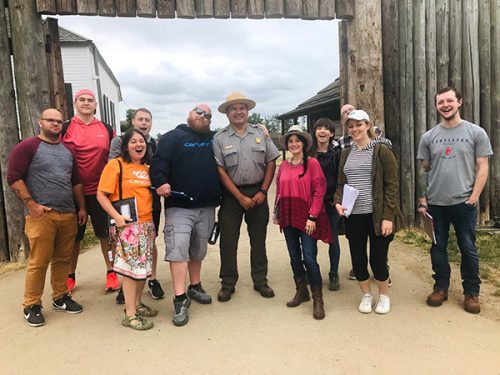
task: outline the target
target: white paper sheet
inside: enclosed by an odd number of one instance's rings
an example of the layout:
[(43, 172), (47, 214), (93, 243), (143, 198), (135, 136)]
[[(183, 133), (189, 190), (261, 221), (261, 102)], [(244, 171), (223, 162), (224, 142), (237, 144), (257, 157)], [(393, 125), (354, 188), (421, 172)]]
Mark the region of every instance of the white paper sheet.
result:
[(343, 194), (342, 205), (345, 209), (346, 207), (345, 216), (347, 217), (351, 214), (354, 204), (359, 193), (359, 190), (347, 184), (345, 184), (343, 190)]

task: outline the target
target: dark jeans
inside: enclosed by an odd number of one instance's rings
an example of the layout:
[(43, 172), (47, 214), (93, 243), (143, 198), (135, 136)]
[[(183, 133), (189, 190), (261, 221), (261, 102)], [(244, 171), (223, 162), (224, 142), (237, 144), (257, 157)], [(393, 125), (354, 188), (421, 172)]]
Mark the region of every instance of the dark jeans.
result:
[(332, 241), (329, 246), (330, 272), (338, 273), (339, 266), (340, 252), (341, 251), (339, 242), (338, 233), (338, 228), (339, 216), (337, 210), (327, 202), (325, 202), (326, 211), (328, 216), (331, 227), (332, 233)]
[(386, 281), (389, 277), (389, 273), (387, 265), (387, 256), (390, 243), (395, 235), (392, 234), (386, 237), (375, 235), (374, 226), (372, 214), (351, 214), (346, 220), (346, 235), (349, 242), (352, 264), (357, 281), (364, 281), (369, 279), (368, 267), (367, 242), (369, 238), (370, 246), (369, 261), (375, 279), (379, 281)]
[[(225, 190), (223, 197), (221, 206), (218, 215), (218, 220), (220, 231), (220, 255), (221, 259), (220, 276), (223, 288), (231, 289), (235, 287), (238, 279), (237, 256), (238, 243), (240, 235), (240, 229), (243, 218), (246, 221), (250, 242), (251, 277), (255, 286), (267, 285), (268, 262), (266, 252), (266, 240), (267, 228), (269, 220), (269, 210), (267, 199), (260, 205), (246, 211), (239, 203), (236, 198)], [(249, 197), (253, 197), (260, 187), (258, 187), (247, 189), (248, 188), (240, 189), (242, 193)]]
[(461, 254), (461, 265), (460, 267), (464, 294), (479, 295), (480, 288), (479, 267), (479, 261), (475, 243), (476, 239), (476, 207), (462, 203), (451, 206), (441, 206), (429, 205), (429, 213), (433, 218), (437, 244), (433, 244), (431, 248), (431, 256), (432, 266), (434, 273), (433, 277), (435, 281), (434, 289), (447, 291), (449, 287), (451, 271), (448, 259), (448, 243), (450, 222), (454, 227), (458, 244)]
[(291, 267), (294, 277), (301, 277), (307, 274), (308, 280), (311, 286), (322, 286), (322, 281), (319, 264), (317, 262), (317, 240), (309, 236), (305, 233), (293, 227), (286, 227), (283, 230), (290, 258)]

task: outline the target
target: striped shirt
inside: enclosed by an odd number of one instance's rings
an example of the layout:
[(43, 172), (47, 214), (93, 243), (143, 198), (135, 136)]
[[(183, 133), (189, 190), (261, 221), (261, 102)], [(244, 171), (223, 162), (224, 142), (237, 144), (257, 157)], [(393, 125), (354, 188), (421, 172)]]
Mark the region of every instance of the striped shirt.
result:
[(372, 140), (368, 145), (360, 149), (353, 143), (351, 151), (345, 163), (344, 172), (349, 185), (359, 190), (358, 196), (353, 207), (352, 214), (365, 214), (373, 212), (372, 185), (371, 175), (372, 173), (372, 164), (374, 145), (375, 144)]

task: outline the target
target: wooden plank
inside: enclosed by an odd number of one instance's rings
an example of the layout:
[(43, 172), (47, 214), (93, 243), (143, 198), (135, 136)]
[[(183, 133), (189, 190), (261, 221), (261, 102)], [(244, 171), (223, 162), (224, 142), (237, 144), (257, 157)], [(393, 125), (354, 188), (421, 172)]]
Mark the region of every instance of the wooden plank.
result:
[(231, 8), (231, 18), (246, 18), (248, 14), (247, 11), (247, 1), (245, 0), (230, 0)]
[[(479, 53), (480, 97), (480, 120), (479, 125), (483, 127), (490, 138), (492, 138), (491, 127), (491, 116), (492, 112), (491, 93), (491, 27), (491, 19), (490, 14), (491, 0), (484, 0), (479, 3), (479, 42), (478, 47)], [(493, 210), (490, 205), (494, 198), (492, 191), (492, 181), (491, 177), (486, 184), (480, 198), (480, 215), (479, 222), (485, 222), (490, 219)]]
[(500, 158), (498, 154), (500, 151), (500, 48), (497, 48), (500, 44), (500, 1), (496, 0), (492, 0), (490, 8), (491, 30), (491, 45), (496, 47), (491, 49), (491, 107), (492, 111), (491, 116), (491, 132), (492, 136), (491, 140), (494, 148), (495, 156), (490, 160), (492, 173), (490, 179), (492, 183), (491, 191), (492, 197), (491, 203), (492, 207), (492, 215), (496, 225), (500, 228)]
[(415, 221), (415, 183), (414, 116), (413, 110), (414, 94), (413, 83), (414, 79), (413, 64), (413, 35), (412, 33), (414, 17), (411, 2), (407, 1), (399, 1), (399, 47), (400, 59), (399, 63), (400, 67), (400, 127), (405, 130), (400, 132), (400, 172), (401, 208), (406, 225), (412, 225)]
[(196, 17), (199, 18), (212, 18), (214, 14), (214, 8), (213, 1), (211, 0), (195, 0), (195, 7)]
[(452, 32), (449, 33), (449, 76), (448, 81), (449, 85), (453, 86), (462, 92), (462, 34), (458, 31), (462, 29), (462, 0), (450, 0), (450, 19), (449, 28)]
[(136, 1), (134, 0), (118, 0), (120, 1), (116, 1), (116, 15), (119, 17), (136, 17)]
[(76, 0), (57, 0), (56, 5), (57, 3), (57, 8), (58, 14), (63, 15), (76, 15), (77, 13), (76, 4)]
[(80, 15), (97, 15), (97, 0), (76, 0), (77, 12)]
[(176, 14), (178, 18), (194, 19), (196, 14), (195, 15), (195, 11), (194, 0), (176, 0)]
[(175, 0), (156, 0), (157, 12), (159, 18), (175, 18)]
[(335, 4), (336, 18), (341, 19), (351, 19), (354, 17), (355, 13), (355, 1), (353, 0), (335, 0)]
[(302, 19), (309, 20), (313, 20), (318, 19), (319, 15), (319, 0), (303, 0), (302, 3), (303, 6), (302, 11)]
[(156, 16), (156, 1), (154, 0), (138, 0), (136, 1), (137, 15), (138, 17), (155, 18)]
[(62, 114), (65, 119), (69, 119), (69, 112), (66, 97), (63, 68), (60, 42), (59, 35), (58, 20), (50, 17), (45, 20), (44, 25), (46, 36), (46, 50), (48, 72), (50, 93), (51, 107), (58, 109)]
[[(284, 8), (279, 9), (279, 8), (274, 9), (273, 15), (278, 18), (279, 17), (283, 17), (283, 9), (284, 11), (284, 18), (300, 18), (302, 15), (302, 0), (285, 0), (284, 3)], [(270, 2), (272, 1), (266, 1), (266, 7), (267, 7), (274, 3), (276, 7), (279, 4), (283, 6), (283, 3), (276, 1)], [(270, 10), (266, 10), (267, 18), (271, 17), (269, 16)], [(281, 14), (279, 13), (281, 10)]]
[[(348, 49), (347, 26), (347, 21), (343, 21), (339, 22), (338, 30), (339, 38), (339, 45), (340, 85), (340, 107), (348, 103), (349, 98), (348, 91), (349, 55)], [(351, 103), (355, 106), (357, 104)], [(342, 129), (344, 131), (346, 130)]]
[(425, 43), (426, 53), (426, 113), (427, 125), (426, 129), (429, 129), (437, 123), (438, 119), (437, 112), (435, 108), (435, 103), (434, 96), (437, 91), (437, 55), (436, 12), (436, 0), (426, 0), (426, 17)]
[(115, 17), (116, 15), (116, 9), (114, 0), (98, 0), (98, 15), (100, 16)]
[(230, 17), (231, 13), (230, 10), (230, 0), (214, 0), (214, 18), (226, 19)]
[[(436, 24), (436, 45), (437, 65), (436, 69), (437, 77), (437, 88), (438, 90), (449, 85), (448, 81), (449, 73), (449, 0), (436, 0), (436, 20), (440, 20)], [(433, 104), (434, 106), (434, 99)]]
[(263, 0), (248, 0), (248, 17), (251, 19), (263, 19), (265, 16), (265, 1)]
[(319, 3), (319, 19), (324, 20), (330, 20), (335, 18), (335, 0), (320, 0)]
[(384, 101), (384, 114), (385, 112), (384, 126), (385, 136), (393, 142), (393, 151), (399, 163), (400, 153), (399, 99), (399, 62), (398, 15), (397, 0), (382, 0), (382, 28), (383, 50)]
[(57, 14), (57, 9), (56, 0), (36, 0), (36, 4), (37, 10), (38, 13), (49, 14)]

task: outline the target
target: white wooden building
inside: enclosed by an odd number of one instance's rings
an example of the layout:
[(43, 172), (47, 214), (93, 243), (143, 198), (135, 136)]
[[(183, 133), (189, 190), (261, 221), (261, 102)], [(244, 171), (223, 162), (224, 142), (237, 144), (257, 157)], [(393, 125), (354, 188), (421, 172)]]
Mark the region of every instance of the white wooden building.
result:
[(110, 124), (113, 128), (119, 132), (119, 126), (120, 122), (119, 113), (119, 104), (122, 100), (120, 85), (118, 81), (95, 45), (91, 40), (62, 27), (59, 27), (60, 40), (66, 93), (68, 100), (68, 105), (71, 118), (74, 113), (72, 97), (78, 90), (86, 88), (93, 91), (98, 99), (98, 103), (96, 116), (104, 122)]

